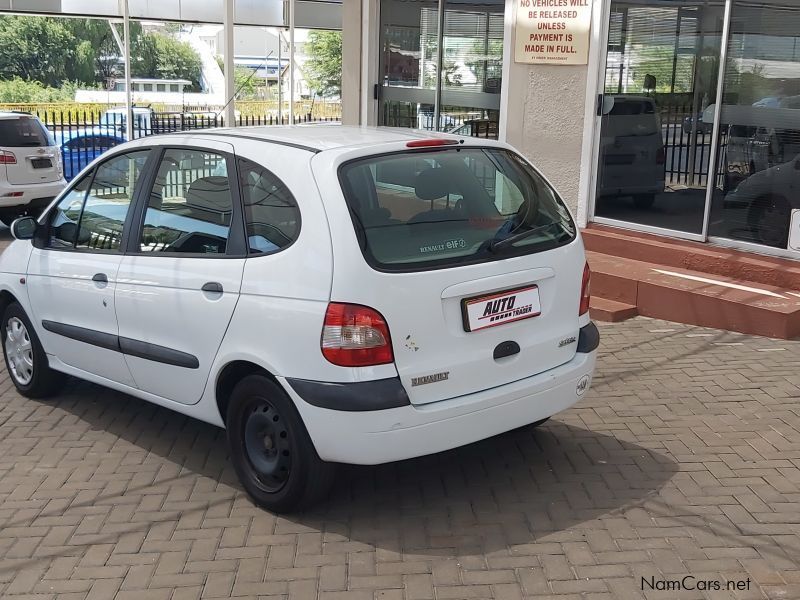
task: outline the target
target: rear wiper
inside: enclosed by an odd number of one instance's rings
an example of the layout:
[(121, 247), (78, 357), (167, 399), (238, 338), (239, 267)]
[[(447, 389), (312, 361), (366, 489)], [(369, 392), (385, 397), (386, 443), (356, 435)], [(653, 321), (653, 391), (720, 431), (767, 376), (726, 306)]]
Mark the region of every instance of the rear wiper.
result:
[(539, 232), (555, 225), (561, 225), (560, 221), (554, 221), (517, 233), (506, 238), (493, 240), (489, 246), (490, 251), (495, 252), (513, 244)]

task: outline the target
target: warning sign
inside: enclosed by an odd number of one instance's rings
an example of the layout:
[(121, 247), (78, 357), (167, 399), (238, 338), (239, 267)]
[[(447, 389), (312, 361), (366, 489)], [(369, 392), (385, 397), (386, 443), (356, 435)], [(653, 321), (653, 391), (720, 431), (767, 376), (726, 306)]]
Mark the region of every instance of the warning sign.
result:
[(515, 61), (520, 63), (578, 65), (587, 64), (591, 15), (591, 0), (517, 0), (517, 11), (515, 29)]

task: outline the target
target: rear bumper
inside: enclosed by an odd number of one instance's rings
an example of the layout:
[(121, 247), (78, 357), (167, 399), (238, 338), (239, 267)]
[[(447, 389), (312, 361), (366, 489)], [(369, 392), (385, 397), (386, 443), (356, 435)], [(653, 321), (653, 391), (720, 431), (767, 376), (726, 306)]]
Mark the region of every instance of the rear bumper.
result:
[[(33, 208), (43, 208), (51, 202), (66, 186), (66, 181), (62, 179), (56, 182), (19, 185), (11, 185), (6, 181), (0, 182), (0, 208), (20, 207), (29, 205)], [(21, 192), (22, 196), (9, 196), (9, 194), (19, 194)]]
[(475, 442), (551, 416), (577, 403), (586, 393), (594, 371), (597, 345), (591, 351), (578, 353), (567, 363), (548, 371), (522, 380), (470, 395), (421, 406), (406, 405), (380, 410), (345, 411), (316, 406), (304, 400), (285, 378), (280, 381), (295, 403), (320, 457), (327, 461), (357, 464), (378, 464), (432, 454)]

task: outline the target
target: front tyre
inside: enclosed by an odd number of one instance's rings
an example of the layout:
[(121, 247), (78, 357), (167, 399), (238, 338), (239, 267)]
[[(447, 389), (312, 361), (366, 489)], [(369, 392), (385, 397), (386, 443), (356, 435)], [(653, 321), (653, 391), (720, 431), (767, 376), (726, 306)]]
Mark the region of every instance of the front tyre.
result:
[(20, 394), (29, 398), (43, 398), (55, 394), (63, 383), (64, 375), (50, 368), (45, 352), (25, 312), (17, 302), (13, 302), (6, 309), (3, 316), (3, 350), (6, 366), (12, 381)]
[(318, 456), (304, 425), (291, 400), (275, 381), (261, 375), (251, 375), (242, 379), (233, 390), (228, 404), (226, 425), (232, 463), (242, 485), (257, 505), (277, 513), (295, 511), (308, 507), (326, 495), (333, 481), (335, 465), (322, 461)]

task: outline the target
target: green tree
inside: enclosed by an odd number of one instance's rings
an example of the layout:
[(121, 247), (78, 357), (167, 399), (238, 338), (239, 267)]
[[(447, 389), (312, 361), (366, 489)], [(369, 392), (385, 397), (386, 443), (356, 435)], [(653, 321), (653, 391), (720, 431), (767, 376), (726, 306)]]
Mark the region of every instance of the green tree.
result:
[(308, 56), (303, 69), (305, 78), (309, 88), (318, 95), (324, 97), (341, 95), (342, 59), (342, 44), (341, 31), (311, 31), (308, 36), (306, 44), (306, 52)]
[(36, 80), (46, 85), (55, 86), (68, 78), (68, 65), (73, 64), (77, 44), (73, 35), (63, 23), (53, 19), (30, 17), (7, 16), (0, 19), (0, 77), (7, 79), (18, 77), (27, 80)]
[(0, 81), (0, 102), (7, 103), (34, 103), (67, 102), (74, 100), (75, 84), (68, 83), (59, 88), (46, 87), (38, 81), (27, 81), (16, 77), (9, 80)]
[[(46, 87), (57, 87), (69, 80), (88, 86), (105, 86), (108, 79), (118, 79), (124, 76), (121, 54), (107, 21), (96, 19), (64, 19), (36, 17), (1, 16), (0, 21), (0, 78), (8, 80), (18, 77), (27, 81), (38, 81)], [(190, 80), (194, 89), (199, 89), (202, 66), (201, 59), (189, 44), (174, 39), (175, 28), (169, 29), (167, 34), (144, 32), (140, 23), (132, 22), (130, 27), (131, 35), (132, 75), (141, 77), (162, 78), (180, 78)]]

